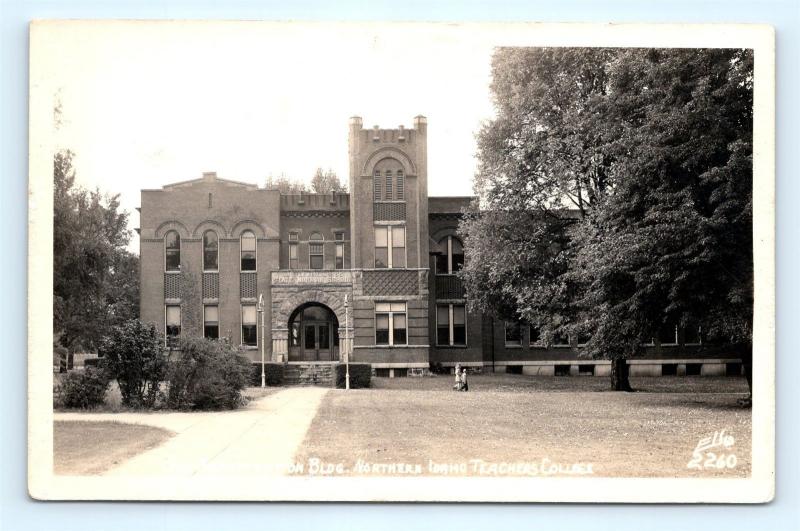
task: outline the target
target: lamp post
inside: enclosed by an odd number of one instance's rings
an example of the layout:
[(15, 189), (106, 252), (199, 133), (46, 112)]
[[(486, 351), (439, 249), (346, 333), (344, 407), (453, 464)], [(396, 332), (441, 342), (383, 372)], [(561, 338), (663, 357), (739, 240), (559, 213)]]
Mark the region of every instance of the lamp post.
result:
[(345, 305), (345, 340), (344, 349), (346, 369), (346, 390), (350, 389), (349, 357), (350, 350), (349, 335), (349, 299), (347, 294), (345, 294), (344, 307)]
[(259, 294), (259, 298), (257, 308), (258, 313), (260, 313), (261, 323), (261, 387), (264, 388), (265, 386), (265, 351), (264, 347), (265, 339), (264, 309), (263, 294)]

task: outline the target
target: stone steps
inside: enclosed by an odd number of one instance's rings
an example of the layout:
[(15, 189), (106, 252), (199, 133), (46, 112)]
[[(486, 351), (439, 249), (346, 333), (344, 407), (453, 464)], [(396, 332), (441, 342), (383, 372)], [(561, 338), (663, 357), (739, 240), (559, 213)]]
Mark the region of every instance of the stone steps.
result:
[(333, 385), (334, 371), (332, 365), (324, 364), (295, 364), (284, 366), (283, 381), (284, 385), (293, 386), (325, 386), (329, 387)]

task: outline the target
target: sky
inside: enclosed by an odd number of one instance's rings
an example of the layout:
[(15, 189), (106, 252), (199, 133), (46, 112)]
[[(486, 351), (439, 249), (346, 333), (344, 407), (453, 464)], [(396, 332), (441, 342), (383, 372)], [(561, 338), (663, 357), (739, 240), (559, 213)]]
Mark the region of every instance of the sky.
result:
[[(412, 128), (414, 116), (421, 114), (428, 118), (428, 157), (429, 195), (470, 195), (476, 166), (476, 134), (482, 123), (495, 115), (489, 91), (492, 36), (463, 31), (456, 26), (383, 25), (151, 23), (141, 24), (110, 23), (50, 28), (43, 47), (48, 60), (41, 79), (61, 107), (61, 124), (54, 130), (56, 148), (73, 150), (78, 184), (121, 195), (122, 207), (131, 212), (131, 228), (138, 226), (140, 190), (200, 177), (203, 171), (216, 171), (219, 177), (260, 184), (271, 174), (309, 180), (317, 167), (332, 169), (346, 182), (348, 175), (348, 118), (355, 115), (363, 117), (364, 127)], [(139, 250), (135, 235), (130, 250)]]

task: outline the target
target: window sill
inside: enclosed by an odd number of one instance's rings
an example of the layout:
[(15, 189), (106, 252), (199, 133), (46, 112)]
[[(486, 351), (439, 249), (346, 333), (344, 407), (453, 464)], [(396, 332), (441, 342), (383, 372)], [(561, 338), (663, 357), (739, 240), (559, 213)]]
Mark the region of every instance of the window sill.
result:
[(258, 346), (256, 345), (241, 345), (242, 348), (247, 351), (254, 351), (258, 350)]
[(468, 345), (450, 345), (446, 344), (442, 345), (437, 343), (436, 348), (458, 349), (464, 349), (468, 348)]
[(504, 346), (508, 349), (522, 349), (522, 345), (520, 344), (510, 344), (506, 343)]

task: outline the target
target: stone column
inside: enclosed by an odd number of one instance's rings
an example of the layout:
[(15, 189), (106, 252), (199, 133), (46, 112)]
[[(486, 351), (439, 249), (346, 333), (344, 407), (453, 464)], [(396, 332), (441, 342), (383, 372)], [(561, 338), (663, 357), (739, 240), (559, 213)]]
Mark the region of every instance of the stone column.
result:
[(278, 329), (272, 328), (272, 362), (284, 362), (288, 361), (288, 329)]

